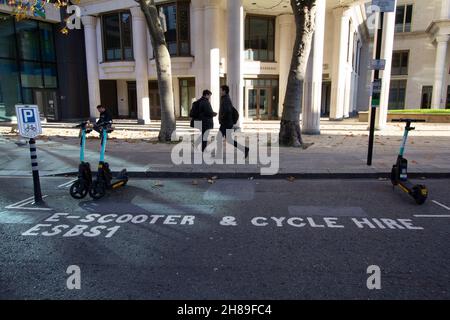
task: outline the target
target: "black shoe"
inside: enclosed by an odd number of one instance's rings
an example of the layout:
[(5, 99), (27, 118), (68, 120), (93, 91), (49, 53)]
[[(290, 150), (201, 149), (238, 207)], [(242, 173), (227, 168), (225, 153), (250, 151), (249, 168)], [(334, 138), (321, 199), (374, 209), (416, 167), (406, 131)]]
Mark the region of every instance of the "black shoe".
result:
[(249, 149), (247, 146), (245, 149), (245, 159), (247, 159), (249, 155)]

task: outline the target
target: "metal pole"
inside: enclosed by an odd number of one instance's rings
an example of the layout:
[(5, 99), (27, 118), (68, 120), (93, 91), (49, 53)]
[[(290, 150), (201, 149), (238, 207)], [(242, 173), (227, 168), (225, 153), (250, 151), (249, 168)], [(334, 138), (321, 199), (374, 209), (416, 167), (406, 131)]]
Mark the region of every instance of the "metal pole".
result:
[(36, 143), (35, 139), (31, 138), (29, 142), (30, 146), (30, 150), (31, 162), (33, 178), (34, 192), (35, 203), (42, 203), (42, 196), (40, 184), (39, 173), (37, 158), (37, 154)]
[[(368, 152), (367, 165), (372, 167), (373, 153), (375, 132), (375, 124), (376, 120), (377, 106), (373, 102), (375, 99), (380, 101), (381, 93), (372, 93), (372, 104), (371, 109), (370, 128), (369, 141)], [(381, 12), (379, 26), (377, 31), (376, 40), (376, 55), (375, 60), (381, 60), (382, 40), (383, 34), (384, 12)], [(380, 80), (380, 70), (375, 70), (374, 81)]]

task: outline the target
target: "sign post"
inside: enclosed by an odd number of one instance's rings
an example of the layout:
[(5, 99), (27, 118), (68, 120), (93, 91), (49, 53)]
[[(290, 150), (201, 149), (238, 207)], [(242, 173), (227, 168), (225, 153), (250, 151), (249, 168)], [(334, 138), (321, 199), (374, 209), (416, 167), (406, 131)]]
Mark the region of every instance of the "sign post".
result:
[(384, 70), (385, 68), (386, 61), (381, 59), (383, 28), (385, 12), (395, 12), (396, 0), (372, 0), (372, 5), (379, 8), (380, 14), (378, 29), (376, 34), (375, 55), (375, 60), (372, 61), (370, 67), (374, 72), (374, 80), (372, 88), (372, 99), (371, 108), (370, 127), (369, 140), (367, 164), (368, 166), (372, 166), (374, 142), (376, 116), (377, 110), (380, 106), (381, 94), (382, 80), (380, 77), (380, 70)]
[(40, 120), (40, 115), (39, 111), (38, 106), (34, 105), (16, 105), (16, 111), (19, 133), (23, 138), (29, 138), (31, 162), (32, 172), (33, 176), (34, 196), (36, 204), (42, 202), (42, 195), (39, 176), (39, 171), (38, 167), (37, 154), (36, 143), (35, 138), (41, 134), (42, 134), (42, 130)]

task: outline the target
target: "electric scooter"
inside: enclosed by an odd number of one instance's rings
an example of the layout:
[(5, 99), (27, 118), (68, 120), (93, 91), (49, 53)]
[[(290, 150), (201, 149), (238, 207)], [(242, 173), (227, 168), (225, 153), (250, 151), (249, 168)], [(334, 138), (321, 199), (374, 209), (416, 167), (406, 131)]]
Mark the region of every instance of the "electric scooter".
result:
[(85, 153), (86, 139), (86, 135), (92, 132), (92, 126), (89, 121), (85, 121), (75, 127), (76, 128), (80, 128), (80, 134), (81, 138), (80, 145), (80, 163), (78, 173), (78, 180), (74, 182), (70, 189), (70, 194), (73, 198), (78, 200), (82, 199), (86, 197), (91, 187), (92, 183), (92, 174), (90, 164), (87, 162), (85, 162)]
[(101, 135), (101, 147), (100, 158), (97, 175), (89, 191), (90, 196), (94, 199), (98, 200), (102, 198), (106, 195), (106, 190), (113, 190), (122, 187), (126, 186), (128, 179), (128, 174), (126, 169), (123, 169), (115, 179), (112, 173), (107, 162), (105, 162), (105, 155), (108, 133), (114, 132), (112, 127), (110, 123), (100, 123), (102, 124), (97, 124), (97, 128)]
[(397, 122), (406, 123), (406, 125), (403, 140), (400, 149), (396, 164), (393, 167), (391, 173), (391, 180), (393, 187), (397, 186), (403, 191), (411, 196), (415, 201), (419, 205), (423, 205), (426, 201), (428, 197), (428, 190), (426, 186), (422, 185), (415, 185), (408, 180), (408, 161), (404, 157), (405, 150), (409, 132), (415, 130), (415, 128), (411, 126), (412, 123), (425, 122), (424, 120), (402, 119), (397, 119), (392, 122)]

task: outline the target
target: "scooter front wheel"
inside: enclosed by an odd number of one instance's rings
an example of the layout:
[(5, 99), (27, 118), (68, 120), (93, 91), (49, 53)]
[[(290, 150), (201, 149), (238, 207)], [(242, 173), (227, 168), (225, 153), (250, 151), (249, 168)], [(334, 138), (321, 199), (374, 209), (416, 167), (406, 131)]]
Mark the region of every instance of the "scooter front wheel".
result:
[(421, 185), (418, 185), (413, 188), (412, 196), (417, 204), (419, 205), (423, 205), (426, 201), (428, 197), (428, 190), (425, 186)]
[(70, 191), (70, 195), (75, 199), (79, 200), (84, 199), (87, 195), (89, 191), (89, 189), (86, 184), (79, 180), (78, 180), (71, 186)]
[(95, 181), (89, 191), (90, 196), (95, 200), (98, 200), (104, 197), (106, 193), (106, 187), (104, 183), (103, 182)]

